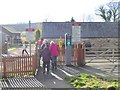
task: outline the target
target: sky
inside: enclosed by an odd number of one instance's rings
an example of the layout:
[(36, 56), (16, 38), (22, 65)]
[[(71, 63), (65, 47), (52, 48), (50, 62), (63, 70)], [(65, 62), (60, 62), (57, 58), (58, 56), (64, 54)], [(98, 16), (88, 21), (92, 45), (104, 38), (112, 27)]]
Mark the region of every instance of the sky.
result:
[(103, 20), (98, 16), (95, 15), (95, 11), (99, 6), (107, 3), (111, 1), (112, 0), (0, 0), (0, 12), (1, 10), (0, 17), (0, 24), (11, 24), (24, 23), (28, 23), (29, 21), (29, 20), (34, 23), (35, 22), (46, 22), (44, 21), (51, 22), (61, 22), (70, 21), (72, 17), (78, 22), (92, 21), (97, 22), (95, 21), (99, 22)]

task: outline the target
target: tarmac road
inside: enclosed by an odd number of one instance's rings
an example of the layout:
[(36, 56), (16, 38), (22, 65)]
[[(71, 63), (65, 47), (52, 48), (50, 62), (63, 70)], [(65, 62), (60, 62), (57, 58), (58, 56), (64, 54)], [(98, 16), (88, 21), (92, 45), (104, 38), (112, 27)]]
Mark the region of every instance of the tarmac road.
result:
[[(23, 48), (21, 47), (22, 48), (17, 48), (14, 50), (9, 51), (8, 54), (8, 55), (13, 56), (17, 56), (22, 55), (22, 52)], [(35, 47), (33, 45), (31, 48), (31, 55), (35, 53)], [(26, 50), (27, 50), (30, 55), (30, 47), (28, 46)]]

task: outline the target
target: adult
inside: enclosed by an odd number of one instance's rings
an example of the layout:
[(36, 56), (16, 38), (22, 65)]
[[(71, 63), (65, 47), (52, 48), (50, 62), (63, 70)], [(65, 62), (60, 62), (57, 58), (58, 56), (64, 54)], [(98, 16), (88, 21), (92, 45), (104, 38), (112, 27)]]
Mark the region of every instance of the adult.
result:
[(47, 41), (45, 40), (47, 39), (44, 39), (40, 47), (39, 48), (39, 53), (41, 58), (41, 53), (43, 48), (44, 48)]
[(37, 42), (37, 44), (39, 48), (40, 49), (43, 42), (43, 38), (40, 38)]
[(46, 46), (45, 45), (49, 46), (49, 43), (47, 39), (44, 39), (40, 49), (42, 49)]
[(56, 45), (54, 41), (51, 41), (50, 43), (50, 47), (49, 48), (51, 52), (52, 58), (52, 70), (58, 69), (57, 68), (57, 58), (59, 53), (59, 49), (57, 45)]
[(49, 74), (50, 64), (51, 57), (51, 53), (47, 44), (45, 44), (45, 46), (42, 51), (41, 54), (42, 58), (43, 57), (42, 61), (43, 59), (43, 74), (45, 74), (45, 69), (47, 66), (47, 74)]
[(23, 47), (22, 54), (23, 56), (25, 51), (27, 55), (29, 55), (26, 49), (27, 47), (27, 46), (26, 42), (23, 42)]

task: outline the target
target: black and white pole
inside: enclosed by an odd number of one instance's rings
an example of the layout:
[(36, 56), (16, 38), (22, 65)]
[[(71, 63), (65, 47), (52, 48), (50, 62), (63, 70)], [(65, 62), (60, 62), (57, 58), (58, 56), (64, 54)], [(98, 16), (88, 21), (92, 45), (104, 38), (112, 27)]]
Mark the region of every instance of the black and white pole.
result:
[(72, 53), (71, 40), (71, 35), (67, 33), (65, 35), (65, 51), (66, 61), (65, 62), (66, 66), (71, 66), (72, 57)]

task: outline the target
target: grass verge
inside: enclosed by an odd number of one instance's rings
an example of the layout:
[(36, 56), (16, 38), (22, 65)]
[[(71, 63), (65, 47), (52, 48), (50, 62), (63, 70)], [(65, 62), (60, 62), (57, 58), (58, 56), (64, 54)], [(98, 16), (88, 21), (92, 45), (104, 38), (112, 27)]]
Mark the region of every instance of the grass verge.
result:
[(87, 74), (81, 74), (77, 76), (66, 77), (65, 80), (69, 82), (68, 83), (75, 87), (76, 88), (94, 88), (96, 90), (98, 88), (106, 88), (111, 87), (120, 88), (119, 86), (120, 80), (111, 80), (105, 79), (101, 77), (101, 78), (96, 77), (98, 76)]
[(9, 48), (8, 51), (11, 51), (16, 49), (14, 46), (13, 48)]

